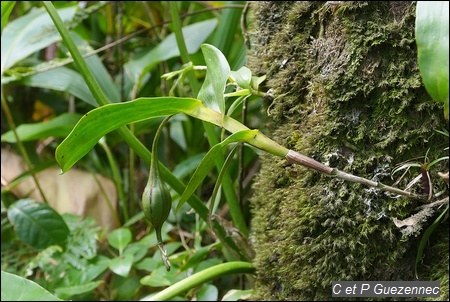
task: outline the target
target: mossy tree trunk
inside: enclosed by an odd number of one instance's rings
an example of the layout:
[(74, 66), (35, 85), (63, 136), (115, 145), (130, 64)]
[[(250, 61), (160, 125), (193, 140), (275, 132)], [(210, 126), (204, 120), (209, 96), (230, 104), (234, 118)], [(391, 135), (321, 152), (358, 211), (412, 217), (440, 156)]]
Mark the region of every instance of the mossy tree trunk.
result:
[[(343, 171), (387, 184), (392, 185), (401, 173), (390, 176), (396, 165), (408, 160), (423, 162), (425, 154), (432, 160), (448, 154), (448, 138), (434, 131), (448, 129), (441, 105), (433, 101), (427, 93), (420, 78), (414, 34), (416, 2), (382, 2), (306, 1), (284, 2), (265, 1), (250, 3), (253, 20), (250, 32), (251, 49), (248, 66), (257, 75), (267, 74), (267, 86), (274, 98), (267, 103), (268, 123), (266, 132), (283, 145)], [(255, 240), (256, 257), (254, 261), (258, 271), (255, 298), (269, 300), (326, 300), (331, 298), (331, 282), (342, 280), (415, 280), (414, 263), (422, 233), (443, 210), (437, 210), (414, 229), (409, 229), (410, 236), (394, 225), (392, 218), (404, 219), (416, 213), (415, 208), (423, 204), (418, 200), (393, 196), (375, 189), (325, 176), (267, 155), (262, 158), (262, 169), (254, 185), (252, 235)], [(441, 280), (441, 298), (448, 299), (448, 222), (438, 228), (425, 252), (425, 258), (419, 269), (419, 280)], [(448, 160), (444, 165), (434, 166), (430, 173), (435, 192), (446, 190), (448, 185), (437, 175), (437, 171), (448, 171)], [(413, 167), (396, 186), (403, 189), (421, 171)], [(422, 189), (419, 182), (412, 189), (419, 194)]]

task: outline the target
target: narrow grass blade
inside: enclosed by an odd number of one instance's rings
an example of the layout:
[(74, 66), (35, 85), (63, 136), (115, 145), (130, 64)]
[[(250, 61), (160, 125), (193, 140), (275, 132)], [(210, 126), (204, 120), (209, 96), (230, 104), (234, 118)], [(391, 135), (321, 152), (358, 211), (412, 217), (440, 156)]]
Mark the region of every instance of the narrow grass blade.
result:
[(253, 137), (257, 132), (257, 130), (244, 130), (238, 132), (231, 135), (226, 139), (220, 143), (212, 147), (205, 156), (200, 164), (197, 168), (190, 180), (177, 206), (176, 211), (178, 211), (183, 204), (191, 196), (201, 183), (214, 165), (216, 156), (218, 156), (223, 148), (227, 146), (228, 144), (238, 142), (244, 142), (248, 140)]

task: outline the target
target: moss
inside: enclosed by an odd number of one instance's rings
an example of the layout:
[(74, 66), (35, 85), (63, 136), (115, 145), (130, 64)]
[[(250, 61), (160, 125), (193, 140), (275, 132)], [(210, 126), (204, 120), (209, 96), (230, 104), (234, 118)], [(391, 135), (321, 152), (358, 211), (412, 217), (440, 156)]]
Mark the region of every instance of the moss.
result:
[[(449, 142), (433, 130), (448, 127), (443, 118), (442, 106), (431, 99), (422, 85), (417, 65), (414, 35), (415, 2), (321, 2), (317, 1), (271, 2), (252, 2), (253, 19), (252, 49), (249, 56), (249, 68), (258, 75), (267, 74), (267, 89), (271, 89), (275, 99), (266, 107), (269, 114), (268, 134), (283, 145), (350, 173), (392, 185), (391, 173), (396, 164), (424, 155), (430, 149), (428, 156), (433, 159), (446, 155), (445, 147)], [(299, 166), (293, 166), (266, 155), (262, 160), (262, 168), (254, 186), (252, 230), (257, 253), (255, 261), (258, 271), (255, 299), (276, 300), (326, 300), (331, 298), (331, 282), (341, 280), (414, 280), (413, 264), (420, 238), (404, 238), (392, 221), (392, 217), (405, 218), (411, 215), (419, 202), (404, 198), (395, 199), (388, 194), (360, 185), (329, 178)], [(405, 187), (418, 171), (407, 174), (397, 187)], [(444, 184), (437, 181), (436, 190), (444, 188)], [(436, 171), (444, 170), (444, 166), (438, 166)]]

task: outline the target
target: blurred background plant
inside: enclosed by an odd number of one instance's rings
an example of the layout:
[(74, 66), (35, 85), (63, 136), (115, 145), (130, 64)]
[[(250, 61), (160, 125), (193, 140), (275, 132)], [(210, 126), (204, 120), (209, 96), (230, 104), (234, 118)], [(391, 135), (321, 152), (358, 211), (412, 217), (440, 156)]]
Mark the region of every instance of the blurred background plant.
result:
[[(41, 2), (24, 1), (20, 2), (2, 1), (2, 148), (8, 148), (23, 156), (29, 171), (9, 182), (2, 181), (2, 272), (9, 272), (32, 280), (61, 299), (82, 300), (134, 300), (150, 296), (195, 273), (228, 261), (250, 259), (252, 253), (248, 238), (249, 209), (248, 200), (251, 194), (252, 175), (258, 170), (258, 150), (241, 146), (221, 178), (221, 187), (215, 201), (217, 219), (238, 249), (243, 249), (241, 256), (230, 252), (187, 203), (175, 214), (171, 212), (162, 233), (173, 269), (167, 273), (158, 250), (154, 230), (144, 222), (140, 201), (148, 176), (148, 167), (123, 140), (117, 132), (109, 133), (77, 166), (91, 173), (98, 173), (114, 180), (118, 195), (117, 215), (121, 226), (111, 232), (96, 223), (95, 218), (54, 212), (51, 207), (42, 202), (36, 209), (33, 200), (11, 194), (13, 186), (34, 175), (39, 183), (39, 173), (55, 165), (55, 149), (68, 134), (81, 116), (99, 105), (73, 61)], [(182, 28), (189, 59), (196, 66), (206, 65), (199, 45), (207, 43), (219, 48), (234, 71), (246, 64), (246, 46), (240, 26), (246, 1), (120, 2), (69, 2), (53, 3), (101, 88), (113, 103), (124, 102), (145, 96), (171, 96), (192, 97), (199, 91), (188, 76), (163, 78), (164, 74), (188, 68), (180, 54), (174, 32)], [(206, 129), (200, 120), (178, 115), (170, 120), (159, 140), (159, 159), (179, 181), (187, 182), (210, 147), (221, 139), (219, 129)], [(222, 300), (241, 298), (251, 292), (251, 279), (240, 273), (205, 282), (179, 294), (173, 299)], [(232, 116), (253, 128), (260, 128), (264, 125), (259, 115), (262, 101), (261, 96), (250, 96), (236, 104)], [(149, 149), (162, 118), (155, 118), (130, 125), (131, 132)], [(220, 172), (211, 171), (194, 194), (207, 203)], [(84, 189), (72, 183), (73, 190), (67, 193), (67, 199), (57, 201), (67, 203)], [(195, 70), (194, 77), (200, 84), (205, 78), (205, 70)], [(68, 230), (57, 241), (51, 228)], [(23, 224), (42, 231), (28, 236)], [(181, 195), (171, 188), (172, 197), (176, 202)], [(43, 195), (49, 194), (50, 188), (42, 187)], [(30, 221), (29, 215), (37, 215), (35, 221)], [(239, 96), (228, 98), (235, 101)]]

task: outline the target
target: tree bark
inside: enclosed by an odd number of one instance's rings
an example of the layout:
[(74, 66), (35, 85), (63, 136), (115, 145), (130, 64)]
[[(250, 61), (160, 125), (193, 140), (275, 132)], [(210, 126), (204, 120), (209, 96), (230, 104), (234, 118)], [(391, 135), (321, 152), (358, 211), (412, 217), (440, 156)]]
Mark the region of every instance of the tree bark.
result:
[[(401, 173), (390, 175), (397, 164), (410, 160), (423, 163), (426, 153), (431, 161), (448, 154), (448, 138), (434, 131), (448, 129), (441, 104), (434, 102), (425, 90), (419, 74), (414, 34), (416, 2), (295, 1), (291, 2), (251, 2), (249, 67), (255, 75), (267, 75), (266, 88), (274, 97), (265, 101), (268, 117), (266, 133), (283, 145), (345, 172), (390, 185), (398, 179)], [(255, 194), (252, 199), (252, 234), (256, 256), (257, 277), (255, 299), (272, 300), (330, 300), (332, 281), (355, 280), (414, 280), (414, 264), (422, 234), (443, 210), (437, 210), (408, 232), (395, 226), (393, 219), (404, 219), (413, 215), (420, 202), (406, 197), (397, 197), (362, 185), (331, 178), (297, 165), (267, 155), (262, 157), (262, 169), (254, 184)], [(419, 280), (441, 280), (441, 299), (448, 299), (448, 219), (432, 236), (419, 269)], [(436, 173), (448, 171), (448, 165), (436, 165), (429, 171), (435, 193), (449, 188)], [(396, 186), (403, 189), (421, 171), (412, 167)], [(411, 190), (421, 195), (421, 184), (417, 183)]]

